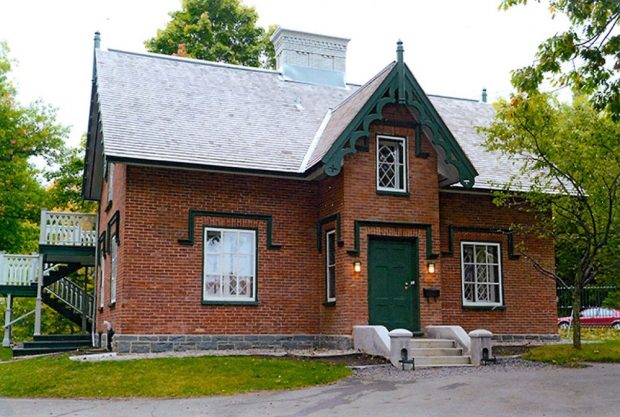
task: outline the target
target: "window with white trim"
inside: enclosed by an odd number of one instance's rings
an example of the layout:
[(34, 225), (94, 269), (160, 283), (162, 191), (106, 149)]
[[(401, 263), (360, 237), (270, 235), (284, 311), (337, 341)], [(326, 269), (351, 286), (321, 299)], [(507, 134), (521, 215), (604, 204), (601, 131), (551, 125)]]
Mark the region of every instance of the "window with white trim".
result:
[(203, 283), (203, 301), (251, 302), (256, 300), (256, 231), (244, 229), (225, 229), (206, 227), (204, 233), (204, 260)]
[(118, 246), (117, 235), (111, 236), (110, 249), (110, 258), (111, 262), (110, 271), (110, 303), (113, 304), (116, 302), (116, 293), (117, 275), (118, 253)]
[(336, 302), (336, 251), (335, 230), (331, 230), (326, 233), (325, 258), (326, 256), (326, 298), (327, 302)]
[(108, 170), (107, 185), (107, 198), (106, 202), (109, 203), (112, 201), (113, 197), (113, 188), (114, 176), (115, 164), (110, 162)]
[(503, 304), (502, 283), (501, 256), (500, 246), (498, 243), (478, 242), (461, 242), (461, 262), (463, 306), (499, 306)]
[(400, 192), (407, 192), (407, 166), (406, 143), (406, 138), (402, 137), (381, 136), (377, 136), (376, 142), (377, 146), (376, 155), (376, 172), (377, 176), (376, 181), (377, 190), (381, 191)]
[(100, 303), (100, 308), (104, 308), (105, 298), (105, 259), (103, 255), (101, 255), (99, 259), (99, 279), (100, 291), (99, 295)]

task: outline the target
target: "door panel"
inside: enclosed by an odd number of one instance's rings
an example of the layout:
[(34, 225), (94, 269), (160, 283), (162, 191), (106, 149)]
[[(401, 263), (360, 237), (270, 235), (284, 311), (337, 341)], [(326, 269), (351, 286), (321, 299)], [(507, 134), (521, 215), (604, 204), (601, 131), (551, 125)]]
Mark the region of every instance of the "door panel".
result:
[(369, 275), (368, 290), (369, 312), (369, 324), (376, 325), (382, 325), (391, 330), (395, 328), (403, 328), (413, 331), (419, 331), (419, 305), (417, 259), (417, 240), (390, 240), (374, 238), (369, 241)]

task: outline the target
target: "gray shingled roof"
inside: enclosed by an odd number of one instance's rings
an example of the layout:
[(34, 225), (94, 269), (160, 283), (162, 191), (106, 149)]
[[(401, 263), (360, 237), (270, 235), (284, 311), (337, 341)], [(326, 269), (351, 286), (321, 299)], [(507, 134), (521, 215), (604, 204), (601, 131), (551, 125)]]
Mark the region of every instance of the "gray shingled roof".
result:
[[(379, 85), (394, 64), (389, 65), (361, 88), (349, 85), (346, 89), (284, 81), (278, 72), (159, 55), (97, 50), (97, 90), (99, 97), (105, 152), (107, 156), (124, 159), (272, 171), (287, 173), (301, 173), (320, 161), (347, 123)], [(493, 118), (493, 110), (488, 104), (467, 100), (435, 96), (428, 96), (480, 175), (476, 179), (475, 188), (493, 188), (506, 183), (517, 170), (506, 157), (486, 151), (481, 145), (483, 139), (477, 132), (475, 126), (488, 124)]]
[[(487, 103), (483, 103), (472, 100), (429, 95), (430, 100), (470, 160), (474, 165), (479, 174), (476, 179), (474, 188), (483, 189), (497, 189), (509, 183), (513, 175), (519, 174), (519, 170), (522, 165), (518, 160), (511, 159), (499, 152), (488, 152), (482, 144), (486, 138), (477, 132), (477, 127), (490, 125), (495, 116), (495, 110)], [(528, 189), (531, 184), (528, 178), (520, 177), (519, 184), (513, 184), (514, 188)], [(453, 187), (461, 187), (458, 183)]]
[(97, 88), (100, 104), (105, 154), (114, 157), (288, 172), (298, 172), (308, 148), (328, 109), (336, 106), (352, 93), (353, 88), (343, 89), (283, 81), (277, 72), (259, 70), (149, 54), (135, 54), (117, 51), (105, 51), (97, 50)]
[(333, 144), (361, 110), (364, 105), (389, 74), (395, 63), (392, 63), (380, 71), (377, 75), (352, 94), (335, 109), (334, 109), (328, 122), (323, 132), (320, 132), (319, 140), (314, 149), (311, 149), (311, 155), (306, 166), (310, 167), (319, 161), (330, 149)]

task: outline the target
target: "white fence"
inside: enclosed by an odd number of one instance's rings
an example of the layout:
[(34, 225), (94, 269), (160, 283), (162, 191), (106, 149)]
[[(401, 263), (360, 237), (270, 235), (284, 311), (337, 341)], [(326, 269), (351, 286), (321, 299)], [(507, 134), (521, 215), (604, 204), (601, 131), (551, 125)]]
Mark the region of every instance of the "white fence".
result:
[(37, 283), (41, 269), (40, 268), (40, 255), (36, 254), (31, 255), (9, 254), (0, 253), (0, 285), (23, 286), (27, 286)]
[(68, 246), (82, 246), (95, 247), (97, 243), (96, 218), (95, 214), (65, 212), (50, 212), (42, 209), (41, 213), (40, 236), (40, 244), (45, 245)]

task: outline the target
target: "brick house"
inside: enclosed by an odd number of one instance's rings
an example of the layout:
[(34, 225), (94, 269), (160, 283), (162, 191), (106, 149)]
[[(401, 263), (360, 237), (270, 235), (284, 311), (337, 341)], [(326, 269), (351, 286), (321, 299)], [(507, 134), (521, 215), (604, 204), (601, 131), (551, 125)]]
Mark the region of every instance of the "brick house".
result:
[(404, 62), (402, 45), (398, 45), (397, 58), (362, 87), (344, 83), (346, 39), (280, 29), (274, 36), (278, 65), (277, 72), (169, 56), (96, 49), (83, 194), (86, 199), (99, 201), (96, 331), (104, 332), (108, 321), (115, 331), (115, 347), (119, 352), (207, 348), (287, 346), (351, 346), (352, 325), (380, 324), (390, 328), (406, 328), (419, 335), (430, 324), (454, 324), (469, 330), (482, 327), (502, 335), (557, 335), (555, 287), (514, 251), (518, 242), (552, 263), (554, 252), (552, 243), (529, 235), (511, 234), (510, 226), (534, 222), (532, 215), (493, 205), (491, 191), (506, 183), (516, 170), (512, 162), (483, 148), (475, 126), (487, 123), (494, 115), (488, 103), (425, 94)]

